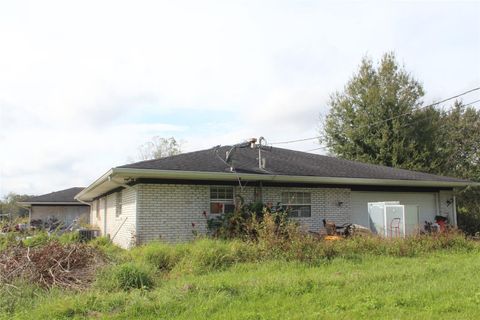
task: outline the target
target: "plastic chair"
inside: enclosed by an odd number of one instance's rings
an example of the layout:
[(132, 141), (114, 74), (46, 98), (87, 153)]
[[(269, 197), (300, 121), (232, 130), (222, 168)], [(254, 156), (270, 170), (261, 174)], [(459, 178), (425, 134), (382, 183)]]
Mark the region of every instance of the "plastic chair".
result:
[(401, 233), (400, 232), (400, 225), (401, 219), (399, 218), (393, 218), (390, 223), (390, 235), (392, 238), (395, 233), (395, 237), (399, 237)]

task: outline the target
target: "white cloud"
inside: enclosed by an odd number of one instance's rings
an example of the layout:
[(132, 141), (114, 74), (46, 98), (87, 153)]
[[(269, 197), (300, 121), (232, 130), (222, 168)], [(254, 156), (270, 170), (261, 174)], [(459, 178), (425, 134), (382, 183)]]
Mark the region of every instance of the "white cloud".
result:
[[(59, 1), (13, 1), (0, 3), (0, 151), (0, 195), (12, 191), (24, 193), (41, 193), (76, 185), (87, 184), (111, 167), (123, 163), (136, 152), (136, 147), (154, 135), (174, 136), (186, 140), (185, 149), (189, 151), (221, 144), (229, 144), (254, 136), (264, 135), (270, 142), (316, 136), (319, 113), (325, 111), (329, 94), (342, 88), (366, 53), (377, 59), (384, 51), (395, 50), (399, 58), (427, 88), (427, 101), (459, 92), (480, 83), (480, 26), (476, 15), (480, 7), (478, 3), (430, 3), (281, 1), (84, 1), (75, 3)], [(315, 141), (284, 146), (300, 150), (315, 149)]]

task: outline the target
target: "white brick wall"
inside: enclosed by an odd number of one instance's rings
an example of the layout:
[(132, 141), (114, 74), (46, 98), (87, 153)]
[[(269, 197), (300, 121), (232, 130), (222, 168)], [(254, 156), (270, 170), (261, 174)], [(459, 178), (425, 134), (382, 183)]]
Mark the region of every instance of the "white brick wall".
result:
[[(203, 234), (207, 231), (205, 212), (209, 218), (210, 202), (210, 185), (153, 184), (139, 184), (122, 190), (122, 212), (120, 216), (116, 217), (116, 193), (112, 194), (95, 201), (100, 201), (100, 219), (96, 218), (96, 204), (92, 203), (90, 216), (92, 224), (97, 225), (102, 233), (112, 237), (117, 233), (113, 241), (120, 246), (127, 248), (135, 244), (140, 244), (155, 240), (164, 240), (170, 242), (177, 242), (191, 240), (194, 236), (193, 231)], [(340, 188), (326, 188), (262, 187), (262, 202), (275, 204), (281, 202), (282, 192), (309, 192), (311, 196), (311, 217), (305, 218), (296, 218), (307, 230), (324, 233), (322, 219), (334, 221), (338, 225), (352, 221), (352, 194), (350, 189)], [(236, 195), (241, 195), (246, 203), (252, 203), (258, 195), (259, 187), (248, 186), (241, 188), (237, 186), (233, 187)], [(447, 206), (446, 201), (452, 198), (452, 191), (439, 191), (440, 213), (448, 213), (451, 218), (453, 214), (453, 204)], [(107, 228), (103, 230), (105, 217)]]
[[(315, 188), (301, 188), (267, 187), (263, 187), (263, 199), (264, 203), (271, 203), (274, 205), (281, 201), (281, 194), (286, 191), (309, 192), (311, 195), (312, 210), (311, 208), (311, 217), (307, 218), (293, 218), (301, 222), (304, 227), (311, 231), (318, 232), (323, 232), (323, 219), (333, 221), (338, 225), (351, 221), (350, 189), (337, 189)], [(342, 202), (343, 203), (339, 206), (338, 202)]]
[[(210, 204), (209, 195), (209, 186), (205, 185), (146, 184), (139, 184), (137, 202), (137, 239), (139, 243), (145, 243), (154, 240), (165, 240), (171, 242), (178, 242), (193, 239), (193, 229), (200, 233), (206, 233), (206, 219), (202, 212), (209, 213)], [(312, 209), (312, 216), (308, 218), (297, 218), (307, 229), (318, 232), (323, 227), (322, 219), (332, 220), (339, 224), (351, 221), (350, 189), (299, 188), (263, 187), (262, 191), (264, 203), (270, 202), (274, 205), (281, 201), (281, 192), (286, 191), (302, 191), (311, 193)], [(253, 202), (256, 187), (248, 186), (243, 188), (235, 187), (235, 193), (243, 196), (246, 203)], [(337, 202), (343, 202), (340, 207)], [(194, 229), (192, 223), (196, 224)]]
[[(116, 215), (117, 205), (117, 193), (111, 194), (96, 200), (92, 203), (90, 216), (91, 220), (91, 224), (99, 228), (101, 235), (112, 238), (113, 242), (122, 247), (127, 248), (136, 244), (136, 235), (137, 187), (122, 189), (122, 210), (119, 216)], [(99, 219), (97, 219), (95, 201), (98, 201), (100, 205)], [(106, 231), (104, 227), (106, 224)]]
[(171, 242), (178, 242), (193, 239), (193, 229), (201, 234), (206, 232), (206, 219), (203, 214), (203, 212), (209, 213), (209, 187), (200, 185), (158, 184), (138, 184), (137, 226), (138, 238), (139, 243), (144, 243), (154, 240), (163, 240)]

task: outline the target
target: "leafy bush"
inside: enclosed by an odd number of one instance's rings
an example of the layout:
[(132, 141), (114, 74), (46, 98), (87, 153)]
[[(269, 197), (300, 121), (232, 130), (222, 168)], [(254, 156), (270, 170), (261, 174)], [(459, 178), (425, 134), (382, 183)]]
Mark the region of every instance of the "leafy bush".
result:
[(102, 270), (98, 276), (96, 285), (100, 288), (108, 290), (120, 289), (126, 291), (132, 289), (149, 289), (153, 287), (154, 283), (151, 269), (144, 265), (141, 265), (136, 263), (128, 262)]
[(276, 233), (287, 221), (288, 211), (279, 204), (275, 206), (267, 205), (257, 202), (249, 204), (244, 204), (242, 199), (239, 204), (232, 213), (226, 213), (217, 217), (207, 220), (207, 226), (210, 235), (216, 238), (227, 239), (257, 240), (259, 229), (258, 228), (266, 215), (270, 216), (276, 224), (275, 229)]

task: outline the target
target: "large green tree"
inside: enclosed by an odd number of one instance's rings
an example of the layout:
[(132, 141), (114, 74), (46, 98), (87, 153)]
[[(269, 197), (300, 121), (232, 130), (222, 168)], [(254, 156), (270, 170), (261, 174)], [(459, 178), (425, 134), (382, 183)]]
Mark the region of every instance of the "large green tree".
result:
[(420, 130), (416, 130), (410, 124), (420, 122), (425, 117), (436, 113), (433, 109), (420, 110), (424, 93), (422, 85), (416, 80), (397, 62), (393, 53), (386, 53), (377, 66), (371, 59), (364, 58), (358, 70), (342, 91), (336, 92), (332, 95), (329, 102), (330, 112), (326, 118), (323, 138), (331, 152), (343, 158), (371, 163), (417, 170), (425, 170), (432, 166), (436, 166), (435, 150), (426, 138), (434, 128), (429, 122)]
[[(333, 154), (343, 158), (359, 161), (458, 177), (480, 182), (480, 110), (466, 106), (461, 101), (456, 101), (451, 108), (443, 109), (437, 106), (424, 106), (422, 100), (424, 93), (422, 85), (416, 80), (397, 62), (393, 53), (386, 53), (376, 66), (369, 58), (364, 58), (358, 70), (342, 91), (335, 92), (329, 101), (330, 111), (325, 120), (322, 139)], [(480, 230), (480, 189), (471, 187), (457, 191), (459, 215), (459, 223), (464, 230), (473, 233)]]
[[(442, 166), (437, 173), (458, 177), (475, 181), (480, 181), (480, 111), (472, 107), (465, 106), (460, 102), (456, 101), (451, 109), (442, 112), (441, 121), (438, 132), (439, 140), (437, 144), (438, 148), (443, 154), (442, 158), (443, 160)], [(472, 234), (480, 231), (480, 188), (466, 187), (468, 188), (457, 190), (458, 223), (462, 229)]]
[(454, 175), (458, 177), (480, 181), (480, 111), (471, 106), (465, 106), (461, 101), (456, 101), (451, 109), (445, 110), (441, 113), (441, 120), (438, 126), (438, 136), (441, 137), (437, 143), (438, 147), (444, 155), (444, 163), (439, 173)]

